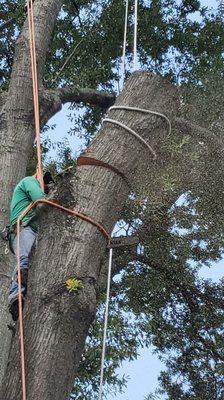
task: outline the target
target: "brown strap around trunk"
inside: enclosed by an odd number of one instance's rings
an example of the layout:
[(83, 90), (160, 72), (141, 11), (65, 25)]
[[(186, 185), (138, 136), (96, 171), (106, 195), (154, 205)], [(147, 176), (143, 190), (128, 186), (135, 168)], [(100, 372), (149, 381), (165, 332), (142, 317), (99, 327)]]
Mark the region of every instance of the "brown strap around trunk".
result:
[(115, 167), (103, 161), (95, 159), (95, 158), (88, 156), (86, 156), (82, 155), (77, 158), (77, 166), (90, 165), (102, 167), (108, 169), (112, 171), (118, 175), (122, 177), (122, 178), (130, 188), (130, 185), (126, 176)]

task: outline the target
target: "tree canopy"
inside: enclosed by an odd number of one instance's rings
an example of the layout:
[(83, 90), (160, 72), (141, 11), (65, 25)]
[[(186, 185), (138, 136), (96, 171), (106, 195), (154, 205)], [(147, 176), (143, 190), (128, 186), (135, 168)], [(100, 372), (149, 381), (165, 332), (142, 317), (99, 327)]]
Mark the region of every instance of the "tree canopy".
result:
[[(126, 249), (116, 251), (109, 324), (105, 375), (108, 391), (122, 390), (126, 378), (117, 376), (117, 369), (123, 360), (132, 360), (136, 358), (140, 347), (153, 345), (157, 354), (166, 366), (166, 370), (160, 374), (158, 393), (150, 394), (148, 399), (159, 399), (163, 394), (167, 400), (222, 400), (224, 395), (223, 377), (224, 373), (224, 279), (216, 283), (200, 277), (200, 267), (213, 265), (222, 258), (224, 243), (223, 203), (224, 199), (223, 174), (224, 170), (223, 155), (223, 59), (224, 37), (223, 10), (221, 5), (213, 12), (196, 0), (153, 0), (149, 1), (140, 0), (139, 4), (138, 23), (138, 52), (139, 68), (165, 76), (179, 87), (181, 107), (179, 116), (173, 127), (171, 136), (166, 139), (160, 151), (161, 165), (166, 162), (166, 175), (159, 163), (139, 177), (139, 186), (127, 201), (117, 224), (117, 229), (128, 234), (138, 234), (141, 243), (137, 251)], [(71, 86), (104, 90), (118, 93), (121, 87), (121, 60), (123, 37), (125, 5), (121, 0), (110, 1), (66, 0), (61, 9), (47, 57), (42, 85), (47, 89)], [(71, 397), (75, 399), (83, 398), (90, 399), (97, 398), (102, 334), (103, 305), (105, 298), (105, 287), (99, 287), (98, 296), (100, 304), (95, 322), (90, 331), (85, 350)], [(24, 1), (9, 0), (0, 4), (0, 49), (2, 57), (0, 65), (0, 91), (4, 94), (8, 88), (13, 61), (14, 47), (25, 18)], [(73, 134), (82, 135), (88, 143), (95, 135), (106, 109), (84, 104), (83, 109), (72, 102), (70, 115), (74, 122)], [(127, 62), (129, 67), (132, 59), (133, 7), (131, 2), (128, 19)], [(61, 160), (63, 168), (71, 162), (69, 149), (65, 149)], [(178, 133), (183, 120), (187, 122), (181, 140)], [(154, 185), (147, 185), (148, 176), (153, 177)], [(70, 55), (70, 61), (62, 68)], [(128, 67), (126, 78), (131, 73)]]

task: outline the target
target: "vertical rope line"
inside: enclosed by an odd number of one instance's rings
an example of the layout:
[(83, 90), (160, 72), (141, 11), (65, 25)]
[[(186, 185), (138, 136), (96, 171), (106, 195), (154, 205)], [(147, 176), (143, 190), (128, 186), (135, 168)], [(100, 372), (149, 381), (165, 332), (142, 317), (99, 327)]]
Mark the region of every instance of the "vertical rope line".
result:
[(126, 0), (125, 17), (124, 35), (123, 46), (122, 64), (122, 69), (123, 79), (124, 81), (125, 73), (125, 60), (126, 50), (127, 34), (127, 30), (128, 14), (128, 8), (129, 2), (130, 1)]
[(18, 282), (18, 289), (19, 311), (19, 322), (20, 344), (20, 352), (21, 370), (22, 392), (22, 400), (26, 400), (27, 399), (26, 394), (26, 378), (25, 363), (25, 359), (24, 338), (23, 322), (22, 309), (22, 299), (21, 278), (20, 257), (20, 217), (17, 221), (17, 241), (16, 245), (17, 265), (18, 266), (17, 270), (18, 278), (17, 276)]
[(104, 368), (105, 356), (106, 346), (106, 342), (107, 330), (108, 320), (109, 306), (110, 286), (111, 278), (112, 262), (113, 254), (113, 250), (114, 249), (110, 248), (109, 255), (108, 278), (107, 281), (107, 287), (106, 302), (105, 311), (104, 324), (103, 341), (101, 363), (100, 380), (99, 395), (98, 400), (102, 400), (103, 390), (103, 386)]
[[(44, 188), (43, 182), (43, 178), (41, 160), (40, 130), (39, 115), (38, 83), (37, 80), (36, 56), (35, 43), (34, 22), (33, 15), (33, 5), (32, 0), (27, 0), (27, 12), (29, 35), (31, 66), (32, 79), (33, 91), (34, 111), (35, 129), (35, 133), (37, 144), (38, 170), (39, 178), (42, 189)], [(20, 216), (17, 221), (17, 241), (16, 248), (17, 264), (18, 294), (19, 316), (19, 323), (20, 345), (21, 376), (22, 390), (22, 400), (27, 400), (26, 389), (26, 378), (25, 357), (24, 334), (23, 320), (22, 289), (21, 275), (20, 256), (20, 222), (24, 215), (24, 211)], [(30, 208), (31, 209), (33, 205), (32, 204), (25, 210), (26, 214)]]
[[(27, 7), (28, 17), (29, 35), (29, 46), (30, 50), (31, 66), (32, 81), (33, 91), (33, 99), (34, 105), (36, 101), (35, 91), (36, 89), (34, 72), (34, 63), (33, 46), (33, 39), (31, 34), (32, 28), (31, 11), (30, 4), (31, 6), (30, 0), (27, 0)], [(35, 110), (35, 105), (34, 107)], [(32, 3), (32, 0), (31, 1)]]
[(34, 110), (35, 130), (35, 134), (37, 149), (37, 155), (38, 165), (37, 169), (38, 179), (40, 183), (42, 190), (44, 190), (43, 176), (42, 167), (41, 153), (40, 132), (40, 128), (39, 105), (39, 96), (38, 89), (37, 66), (36, 52), (35, 41), (35, 31), (33, 11), (33, 0), (28, 0), (29, 7), (28, 8), (29, 31), (30, 37), (30, 43), (31, 65), (32, 72), (33, 88)]
[[(38, 98), (38, 87), (36, 69), (36, 62), (35, 43), (34, 27), (33, 8), (33, 0), (29, 0), (30, 4), (30, 34), (31, 38), (30, 41), (32, 50), (31, 51), (31, 57), (33, 58), (32, 63), (33, 70), (32, 71), (33, 85), (34, 105), (34, 112), (35, 124), (35, 128), (37, 128), (36, 119), (36, 111), (38, 106), (37, 102)], [(38, 137), (34, 138), (37, 139), (37, 138)]]
[(133, 72), (137, 70), (137, 25), (138, 7), (138, 0), (135, 0), (134, 13), (134, 40), (133, 57)]
[(31, 0), (31, 13), (32, 31), (31, 29), (32, 35), (33, 48), (34, 66), (35, 88), (35, 95), (36, 99), (35, 106), (35, 119), (36, 139), (37, 147), (38, 169), (38, 176), (42, 190), (44, 191), (43, 173), (42, 168), (41, 150), (40, 133), (40, 121), (39, 100), (38, 82), (37, 67), (36, 51), (35, 40), (35, 27), (34, 22), (33, 5), (33, 1)]

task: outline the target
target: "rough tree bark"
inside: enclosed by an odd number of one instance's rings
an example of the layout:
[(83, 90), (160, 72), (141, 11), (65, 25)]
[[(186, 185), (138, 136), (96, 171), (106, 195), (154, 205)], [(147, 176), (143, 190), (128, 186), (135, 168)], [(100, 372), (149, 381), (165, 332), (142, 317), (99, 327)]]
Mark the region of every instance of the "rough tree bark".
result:
[[(45, 224), (42, 229), (31, 275), (30, 306), (27, 311), (26, 324), (29, 378), (28, 387), (29, 398), (41, 398), (38, 389), (45, 399), (58, 398), (70, 389), (73, 379), (73, 371), (77, 366), (86, 334), (95, 312), (95, 284), (98, 278), (101, 259), (105, 249), (105, 242), (99, 233), (93, 228), (84, 224), (50, 210), (41, 217), (49, 222), (49, 232)], [(33, 142), (33, 105), (29, 55), (27, 21), (17, 42), (11, 79), (8, 92), (0, 97), (0, 229), (8, 220), (8, 211), (11, 194), (16, 182), (24, 176)], [(106, 224), (109, 230), (113, 225), (129, 189), (121, 179), (111, 171), (99, 168), (81, 167), (76, 177), (63, 184), (59, 192), (68, 193), (60, 201), (80, 209)], [(115, 97), (94, 91), (72, 87), (55, 90), (45, 90), (42, 85), (42, 80), (47, 52), (56, 20), (62, 4), (63, 0), (34, 0), (34, 12), (41, 107), (41, 121), (42, 127), (49, 118), (61, 109), (63, 103), (71, 101), (95, 104), (105, 107), (113, 103)], [(136, 182), (145, 163), (151, 162), (149, 153), (125, 132), (110, 125), (106, 125), (90, 149), (97, 157), (114, 165)], [(178, 96), (174, 88), (160, 79), (146, 74), (134, 74), (117, 104), (139, 105), (175, 115)], [(7, 327), (8, 319), (7, 292), (14, 262), (4, 254), (4, 244), (0, 241), (0, 386), (7, 361), (11, 337)], [(149, 140), (155, 148), (159, 148), (159, 144), (166, 131), (166, 125), (162, 119), (119, 111), (112, 111), (111, 115), (126, 122)], [(15, 361), (14, 369), (11, 362), (8, 371), (8, 385), (5, 380), (4, 392), (10, 384), (11, 390), (0, 398), (13, 399), (19, 394), (17, 366)], [(66, 292), (64, 282), (70, 276), (83, 277), (85, 287), (78, 300)], [(54, 334), (56, 339), (62, 339), (62, 346), (55, 352)], [(16, 359), (17, 338), (11, 353), (11, 361)], [(206, 139), (210, 136), (205, 130), (201, 130), (198, 135)], [(57, 391), (57, 397), (53, 390), (54, 382), (62, 386)], [(60, 361), (56, 369), (57, 373), (53, 374), (57, 356)], [(182, 129), (185, 124), (177, 120), (178, 129)], [(191, 126), (189, 131), (195, 132), (195, 127)], [(68, 354), (69, 345), (72, 351)], [(73, 340), (77, 333), (77, 341)], [(45, 368), (46, 373), (41, 379)], [(51, 357), (52, 350), (55, 355)]]
[[(12, 190), (15, 184), (25, 173), (33, 141), (33, 114), (32, 85), (30, 71), (28, 31), (28, 26), (26, 21), (22, 32), (17, 42), (12, 73), (8, 92), (4, 97), (4, 101), (0, 108), (0, 187), (1, 191), (0, 208), (0, 227), (1, 229), (8, 220), (8, 208)], [(39, 77), (41, 78), (44, 69), (46, 54), (50, 41), (55, 22), (62, 3), (62, 1), (51, 0), (45, 1), (37, 0), (34, 6), (36, 24), (36, 33), (37, 53)], [(0, 243), (0, 272), (5, 274), (0, 276), (0, 291), (1, 295), (0, 312), (0, 382), (5, 368), (11, 336), (7, 329), (7, 318), (8, 314), (7, 305), (7, 293), (9, 284), (9, 280), (12, 270), (12, 264), (8, 258), (4, 256), (4, 244)]]
[[(8, 221), (8, 216), (9, 204), (13, 188), (18, 181), (25, 175), (27, 164), (32, 148), (34, 136), (33, 115), (33, 103), (31, 75), (29, 53), (28, 24), (26, 20), (21, 34), (18, 38), (15, 51), (13, 68), (8, 92), (0, 96), (0, 228), (1, 230)], [(45, 61), (48, 48), (50, 44), (52, 34), (59, 11), (63, 2), (62, 0), (35, 0), (34, 7), (34, 17), (36, 37), (36, 44), (40, 89), (41, 111), (41, 125), (43, 126), (48, 120), (53, 115), (61, 109), (63, 103), (70, 100), (73, 92), (74, 101), (102, 105), (105, 107), (113, 101), (113, 96), (104, 94), (94, 91), (83, 90), (74, 88), (66, 92), (66, 90), (52, 91), (45, 91), (42, 85), (42, 78), (45, 66)], [(7, 300), (7, 295), (14, 262), (12, 262), (11, 255), (4, 255), (5, 245), (0, 239), (0, 294), (1, 298), (0, 305), (0, 386), (7, 361), (11, 337), (11, 333), (7, 330), (7, 325), (9, 318)]]
[[(94, 318), (96, 309), (96, 298), (95, 287), (98, 281), (101, 261), (105, 253), (106, 240), (96, 228), (86, 223), (53, 209), (48, 208), (42, 213), (39, 237), (30, 275), (29, 295), (25, 315), (25, 339), (28, 399), (62, 400), (67, 398), (73, 384), (75, 372), (78, 366), (89, 327)], [(76, 174), (62, 182), (57, 191), (57, 201), (85, 213), (104, 225), (110, 233), (129, 192), (129, 187), (121, 176), (105, 168), (89, 166), (78, 167)], [(129, 179), (133, 187), (137, 184), (145, 167), (155, 162), (148, 150), (139, 141), (124, 130), (106, 123), (91, 145), (87, 153), (116, 167)], [(149, 73), (134, 73), (117, 101), (117, 105), (137, 106), (165, 113), (172, 120), (178, 110), (178, 94), (174, 86), (163, 79)], [(132, 112), (114, 110), (110, 112), (110, 117), (119, 120), (138, 132), (158, 153), (162, 141), (167, 133), (167, 123), (162, 119), (156, 116)], [(12, 345), (9, 362), (1, 396), (6, 400), (20, 398), (21, 392), (18, 362), (18, 336), (16, 336)], [(79, 295), (68, 293), (65, 284), (66, 280), (73, 277), (82, 279), (84, 286)]]

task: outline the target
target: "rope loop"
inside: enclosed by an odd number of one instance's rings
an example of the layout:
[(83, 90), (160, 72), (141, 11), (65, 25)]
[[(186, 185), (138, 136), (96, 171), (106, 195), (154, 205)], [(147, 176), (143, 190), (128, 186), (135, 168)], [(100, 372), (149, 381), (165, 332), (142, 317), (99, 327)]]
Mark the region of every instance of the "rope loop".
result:
[(138, 134), (135, 131), (124, 124), (120, 122), (113, 119), (106, 118), (101, 122), (106, 123), (104, 122), (111, 123), (120, 127), (124, 129), (128, 132), (132, 134), (134, 136), (145, 146), (146, 146), (152, 155), (154, 160), (158, 157), (157, 156), (155, 152), (149, 144)]
[(169, 119), (165, 114), (152, 110), (145, 109), (136, 107), (126, 106), (111, 106), (108, 111), (115, 109), (117, 109), (131, 111), (142, 112), (140, 113), (150, 114), (158, 116), (162, 118), (167, 122), (168, 126), (168, 132), (167, 136), (171, 136), (170, 135), (172, 131), (172, 128), (171, 123)]
[[(148, 144), (146, 140), (141, 137), (138, 133), (126, 125), (121, 122), (118, 121), (110, 118), (107, 118), (103, 119), (102, 123), (110, 123), (120, 127), (124, 129), (131, 134), (141, 142), (150, 152), (153, 157), (153, 161), (157, 159), (157, 155), (153, 148)], [(134, 111), (143, 113), (148, 114), (150, 114), (158, 116), (162, 118), (167, 122), (168, 128), (168, 132), (167, 137), (171, 135), (172, 130), (171, 123), (169, 119), (165, 114), (155, 111), (136, 107), (124, 106), (113, 106), (109, 108), (108, 112), (112, 110), (119, 110)]]

